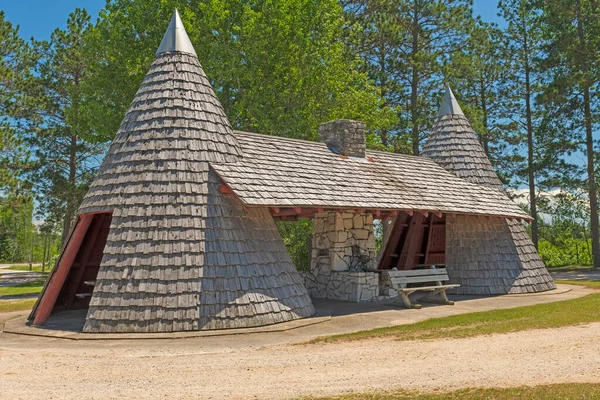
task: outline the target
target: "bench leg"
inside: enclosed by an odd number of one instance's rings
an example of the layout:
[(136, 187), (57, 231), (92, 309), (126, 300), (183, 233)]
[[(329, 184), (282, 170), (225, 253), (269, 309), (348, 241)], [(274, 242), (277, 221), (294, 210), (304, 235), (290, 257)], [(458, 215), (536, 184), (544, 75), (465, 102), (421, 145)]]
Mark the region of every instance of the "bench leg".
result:
[(444, 290), (440, 292), (440, 294), (443, 300), (446, 304), (450, 305), (454, 305), (454, 301), (449, 301), (448, 296), (447, 298), (446, 290)]
[(420, 309), (423, 307), (419, 304), (414, 303), (416, 304), (411, 303), (410, 298), (409, 300), (409, 295), (403, 291), (399, 291), (400, 295), (404, 303), (406, 308), (410, 309), (411, 308), (416, 309)]
[[(440, 290), (435, 290), (428, 294), (427, 294), (420, 299), (419, 300), (431, 303), (447, 305), (454, 305), (454, 302), (449, 300), (446, 294), (446, 289), (438, 289)], [(430, 298), (438, 294), (442, 297), (441, 301), (440, 299), (436, 299)]]

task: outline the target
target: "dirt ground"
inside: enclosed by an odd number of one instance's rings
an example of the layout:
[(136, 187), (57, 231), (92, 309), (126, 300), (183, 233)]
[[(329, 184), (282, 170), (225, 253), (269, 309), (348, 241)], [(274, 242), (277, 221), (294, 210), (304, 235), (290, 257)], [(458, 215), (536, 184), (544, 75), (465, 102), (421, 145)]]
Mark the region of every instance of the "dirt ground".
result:
[[(591, 289), (563, 285), (560, 294), (519, 295), (461, 300), (454, 306), (434, 306), (416, 310), (392, 309), (384, 307), (369, 310), (368, 305), (351, 305), (352, 312), (339, 307), (330, 322), (280, 332), (177, 339), (119, 340), (71, 340), (0, 333), (0, 399), (115, 399), (130, 398), (275, 399), (397, 389), (429, 391), (450, 390), (467, 387), (495, 387), (575, 382), (600, 383), (600, 323), (549, 330), (537, 330), (471, 338), (400, 342), (389, 339), (382, 339), (333, 344), (303, 345), (298, 343), (320, 335), (340, 333), (410, 322), (459, 313), (511, 307), (577, 298), (590, 293)], [(0, 323), (22, 317), (23, 312), (0, 313)]]
[(398, 388), (431, 391), (471, 387), (511, 386), (571, 382), (600, 382), (600, 322), (587, 325), (550, 330), (538, 330), (473, 338), (401, 342), (390, 340), (373, 340), (336, 344), (301, 345), (285, 344), (254, 347), (244, 341), (245, 336), (227, 346), (218, 346), (218, 338), (202, 338), (174, 341), (125, 341), (81, 342), (44, 338), (26, 338), (16, 335), (0, 335), (0, 394), (6, 399), (57, 398), (207, 398), (211, 399), (290, 398), (307, 395), (328, 395), (351, 391), (389, 390)]

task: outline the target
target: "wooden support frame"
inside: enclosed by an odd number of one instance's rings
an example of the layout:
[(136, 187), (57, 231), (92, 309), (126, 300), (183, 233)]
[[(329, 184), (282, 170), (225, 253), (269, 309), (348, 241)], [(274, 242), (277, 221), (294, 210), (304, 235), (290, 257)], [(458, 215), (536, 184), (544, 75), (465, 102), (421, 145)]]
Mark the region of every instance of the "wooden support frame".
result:
[(37, 307), (33, 325), (40, 325), (46, 322), (52, 311), (82, 242), (94, 217), (94, 214), (85, 214), (80, 216), (75, 226), (73, 234), (66, 246), (54, 273), (52, 275)]
[(91, 231), (82, 251), (77, 269), (73, 280), (76, 284), (72, 285), (67, 292), (65, 306), (69, 309), (73, 303), (81, 282), (92, 251), (96, 243), (96, 241), (104, 223), (104, 215), (100, 214), (95, 219), (95, 223), (91, 225)]
[(422, 223), (425, 217), (421, 213), (417, 213), (412, 216), (406, 235), (406, 239), (397, 263), (396, 268), (401, 269), (406, 269), (413, 264), (417, 253), (419, 240), (420, 242), (423, 227)]

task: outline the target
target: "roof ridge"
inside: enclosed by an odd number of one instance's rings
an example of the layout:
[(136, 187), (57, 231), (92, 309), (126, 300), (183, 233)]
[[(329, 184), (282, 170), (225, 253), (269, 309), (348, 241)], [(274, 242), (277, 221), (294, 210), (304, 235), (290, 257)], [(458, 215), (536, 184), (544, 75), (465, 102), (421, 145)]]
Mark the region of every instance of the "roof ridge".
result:
[[(278, 140), (289, 142), (300, 142), (307, 143), (321, 147), (327, 148), (326, 144), (320, 141), (313, 141), (305, 139), (300, 139), (268, 134), (264, 133), (246, 131), (242, 130), (233, 130), (234, 135), (239, 133), (240, 134), (265, 137), (264, 136)], [(418, 156), (400, 153), (397, 153), (388, 151), (371, 149), (367, 148), (367, 153), (375, 153), (398, 156), (402, 157), (420, 159), (418, 160), (426, 159), (432, 161), (429, 157), (420, 155)]]

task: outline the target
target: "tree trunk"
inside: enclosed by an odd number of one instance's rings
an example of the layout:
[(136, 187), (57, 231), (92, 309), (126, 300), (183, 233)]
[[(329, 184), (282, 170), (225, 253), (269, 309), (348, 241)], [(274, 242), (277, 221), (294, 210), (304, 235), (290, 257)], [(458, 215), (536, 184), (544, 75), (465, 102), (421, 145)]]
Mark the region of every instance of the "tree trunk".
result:
[(534, 137), (531, 104), (531, 70), (529, 57), (528, 38), (527, 25), (523, 19), (523, 37), (524, 43), (523, 50), (525, 73), (525, 86), (526, 91), (525, 95), (526, 111), (527, 140), (528, 170), (528, 180), (530, 203), (530, 209), (532, 220), (531, 226), (532, 230), (532, 241), (537, 251), (538, 248), (538, 234), (537, 205), (535, 180), (534, 159)]
[(584, 108), (584, 112), (586, 139), (587, 165), (590, 212), (591, 237), (592, 243), (592, 252), (593, 258), (592, 263), (594, 268), (600, 268), (600, 238), (598, 214), (597, 188), (595, 178), (594, 153), (593, 128), (593, 122), (591, 108), (591, 102), (590, 83), (588, 75), (589, 69), (586, 57), (588, 57), (584, 27), (581, 15), (582, 11), (581, 0), (577, 0), (577, 5), (579, 13), (577, 19), (578, 32), (582, 57), (583, 86)]
[[(73, 134), (71, 137), (69, 161), (69, 176), (68, 180), (72, 192), (75, 187), (76, 183), (77, 152), (77, 137)], [(71, 224), (74, 216), (75, 210), (74, 198), (73, 193), (70, 193), (68, 197), (63, 224), (63, 229), (61, 241), (61, 247), (64, 246), (65, 242), (70, 231)]]
[(46, 260), (47, 255), (48, 239), (48, 235), (44, 235), (43, 255), (42, 260), (42, 272), (45, 272)]
[(418, 72), (416, 64), (416, 58), (418, 51), (418, 34), (419, 30), (417, 6), (417, 2), (415, 2), (413, 13), (412, 40), (412, 65), (411, 88), (411, 98), (410, 100), (412, 133), (411, 134), (413, 155), (418, 156), (420, 153), (420, 144), (418, 120)]
[(30, 272), (33, 268), (32, 267), (33, 259), (34, 241), (35, 236), (33, 230), (33, 228), (29, 228), (31, 229), (31, 235), (30, 244), (29, 255), (28, 260), (29, 258), (29, 268)]
[(480, 90), (481, 102), (481, 107), (483, 115), (483, 131), (481, 136), (481, 140), (484, 151), (487, 157), (490, 158), (489, 148), (488, 121), (488, 117), (487, 102), (485, 88), (483, 82), (481, 82)]

